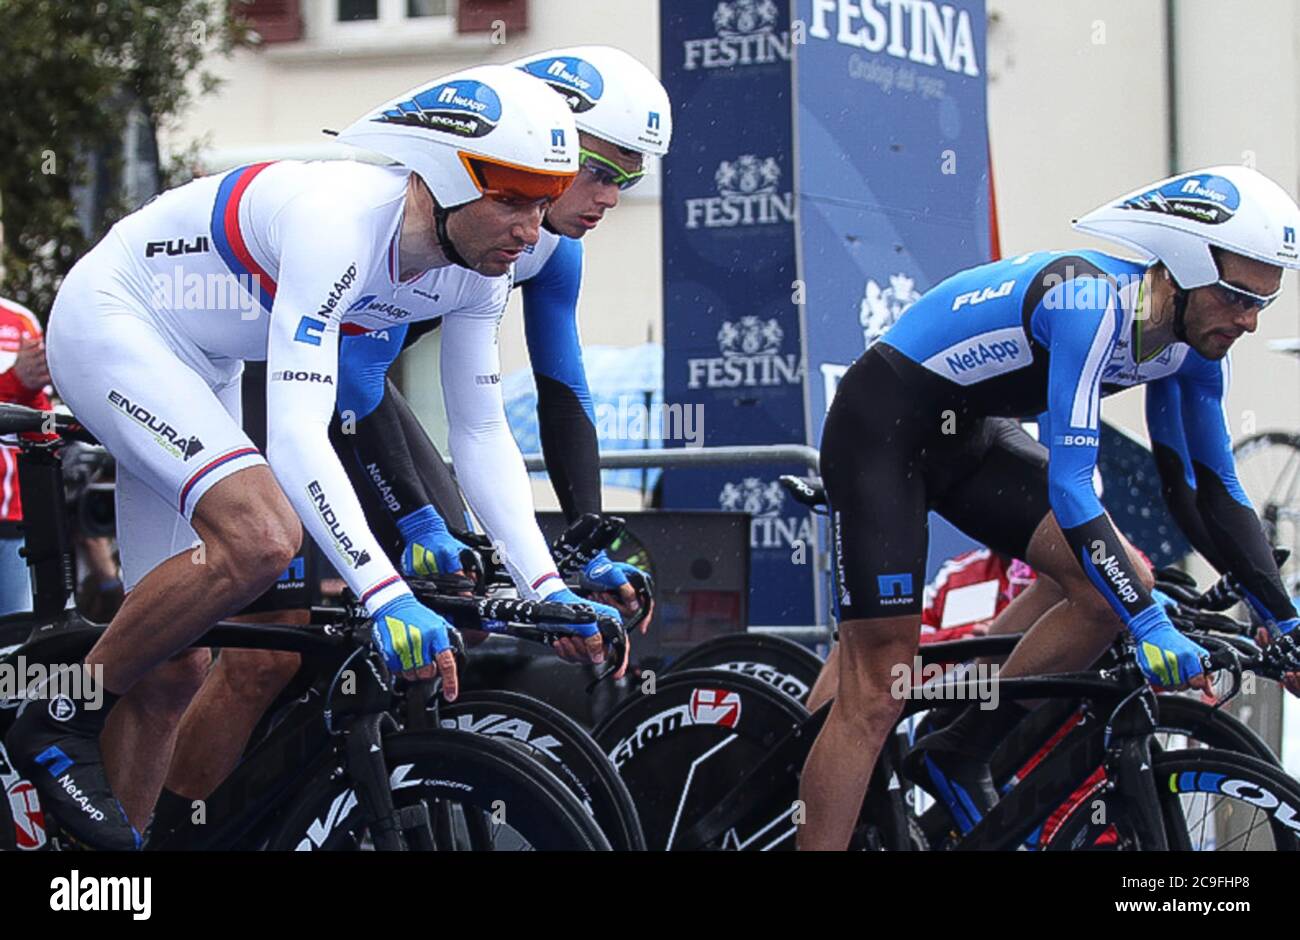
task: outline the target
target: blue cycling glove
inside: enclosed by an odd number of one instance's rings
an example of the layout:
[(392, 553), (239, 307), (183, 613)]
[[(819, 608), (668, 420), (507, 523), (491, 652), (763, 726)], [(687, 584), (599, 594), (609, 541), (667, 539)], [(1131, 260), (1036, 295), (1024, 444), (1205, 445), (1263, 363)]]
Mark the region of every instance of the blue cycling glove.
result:
[(1178, 608), (1178, 602), (1168, 595), (1157, 589), (1152, 589), (1150, 593), (1152, 597), (1162, 609), (1167, 610)]
[(394, 673), (408, 672), (433, 664), (437, 654), (450, 648), (448, 632), (450, 625), (445, 619), (416, 601), (412, 595), (406, 594), (383, 605), (373, 615), (372, 640), (384, 657), (389, 670)]
[(1205, 670), (1201, 658), (1209, 655), (1205, 649), (1182, 634), (1172, 624), (1161, 606), (1153, 605), (1137, 615), (1128, 626), (1136, 642), (1138, 663), (1148, 680), (1158, 686), (1172, 687), (1184, 684)]
[(581, 586), (587, 590), (605, 592), (615, 592), (629, 582), (629, 574), (644, 575), (639, 569), (627, 563), (614, 561), (609, 558), (605, 551), (600, 551), (584, 568), (580, 577)]
[(405, 545), (401, 561), (402, 573), (409, 577), (427, 577), (438, 574), (449, 574), (465, 568), (459, 554), (469, 548), (451, 535), (445, 523), (432, 506), (426, 506), (398, 520), (397, 525)]
[[(559, 589), (543, 598), (544, 601), (575, 605), (585, 605), (593, 609), (599, 615), (613, 618), (621, 624), (622, 618), (619, 612), (613, 607), (588, 600), (580, 597), (566, 587)], [(599, 633), (599, 625), (595, 622), (589, 623), (579, 623), (570, 625), (575, 634), (582, 637), (589, 637)]]

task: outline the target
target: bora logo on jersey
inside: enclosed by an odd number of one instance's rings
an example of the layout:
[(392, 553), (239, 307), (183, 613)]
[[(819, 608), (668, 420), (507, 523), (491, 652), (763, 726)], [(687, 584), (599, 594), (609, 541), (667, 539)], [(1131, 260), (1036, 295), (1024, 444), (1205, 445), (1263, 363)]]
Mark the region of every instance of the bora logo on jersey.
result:
[(486, 136), (497, 126), (502, 112), (499, 96), (491, 87), (479, 81), (462, 79), (444, 83), (422, 91), (409, 100), (397, 102), (394, 107), (384, 110), (375, 120), (382, 122), (429, 129), (466, 137), (476, 138)]

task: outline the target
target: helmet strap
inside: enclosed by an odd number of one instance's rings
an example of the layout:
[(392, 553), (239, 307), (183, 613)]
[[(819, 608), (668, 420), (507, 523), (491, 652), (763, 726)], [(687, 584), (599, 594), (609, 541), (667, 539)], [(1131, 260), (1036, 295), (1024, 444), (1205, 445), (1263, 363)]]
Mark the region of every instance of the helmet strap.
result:
[(434, 206), (435, 235), (442, 251), (447, 259), (452, 263), (468, 269), (473, 269), (454, 246), (447, 229), (447, 222), (450, 215), (461, 207), (444, 208), (435, 201)]
[(1173, 302), (1174, 303), (1173, 332), (1176, 340), (1183, 343), (1187, 343), (1187, 337), (1185, 317), (1189, 299), (1189, 292), (1179, 286), (1175, 286)]

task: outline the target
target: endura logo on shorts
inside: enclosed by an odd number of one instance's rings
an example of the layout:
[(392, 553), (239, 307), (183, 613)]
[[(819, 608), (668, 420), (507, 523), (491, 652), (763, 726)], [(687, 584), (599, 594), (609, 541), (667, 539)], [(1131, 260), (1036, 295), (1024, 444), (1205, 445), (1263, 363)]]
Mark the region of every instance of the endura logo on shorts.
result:
[(307, 491), (322, 522), (326, 525), (334, 542), (336, 550), (350, 567), (360, 568), (371, 560), (369, 553), (363, 549), (358, 549), (342, 528), (336, 514), (330, 505), (319, 482), (314, 480), (308, 484)]
[(1127, 604), (1136, 604), (1140, 598), (1131, 580), (1123, 571), (1115, 554), (1111, 554), (1100, 563), (1100, 567), (1119, 598)]
[(1015, 280), (1010, 280), (1002, 283), (996, 288), (986, 286), (978, 290), (967, 292), (957, 295), (954, 299), (951, 309), (955, 311), (966, 305), (978, 305), (990, 300), (1008, 296), (1014, 288)]
[(111, 388), (107, 397), (110, 404), (152, 433), (156, 442), (169, 453), (186, 461), (203, 450), (204, 446), (197, 436), (183, 434), (144, 406), (132, 401), (119, 391)]
[(501, 116), (501, 103), (498, 95), (490, 86), (474, 80), (456, 80), (421, 91), (411, 99), (399, 102), (373, 120), (384, 123), (391, 123), (443, 132), (461, 137), (479, 138), (489, 134), (496, 126)]

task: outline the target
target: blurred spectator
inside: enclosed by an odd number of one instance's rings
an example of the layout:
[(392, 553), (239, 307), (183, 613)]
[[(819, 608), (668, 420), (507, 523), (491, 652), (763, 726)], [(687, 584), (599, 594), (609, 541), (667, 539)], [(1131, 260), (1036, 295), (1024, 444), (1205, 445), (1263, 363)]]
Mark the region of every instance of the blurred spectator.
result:
[[(15, 302), (0, 298), (0, 401), (46, 410), (51, 408), (48, 388), (50, 381), (41, 326), (30, 310)], [(18, 483), (17, 447), (0, 444), (0, 615), (30, 610), (32, 603), (30, 579), (26, 562), (20, 553), (23, 542), (21, 531), (22, 509)]]

